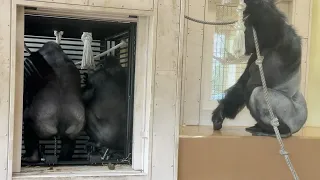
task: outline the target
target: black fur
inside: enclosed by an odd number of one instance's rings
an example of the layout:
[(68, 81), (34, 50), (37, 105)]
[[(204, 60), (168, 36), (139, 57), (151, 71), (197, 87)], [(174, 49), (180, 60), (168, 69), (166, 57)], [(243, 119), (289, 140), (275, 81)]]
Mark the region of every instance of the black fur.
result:
[(86, 105), (86, 114), (87, 124), (85, 129), (91, 141), (95, 143), (97, 147), (104, 147), (116, 150), (123, 149), (125, 144), (126, 126), (126, 118), (127, 114), (126, 109), (126, 85), (127, 79), (125, 70), (114, 56), (107, 56), (100, 69), (89, 75), (83, 96), (84, 101)]
[(52, 68), (42, 56), (39, 52), (32, 52), (29, 57), (27, 57), (24, 61), (24, 86), (23, 105), (23, 109), (24, 111), (26, 107), (30, 106), (35, 95), (43, 88), (44, 88), (52, 76), (55, 76), (54, 72)]
[(275, 115), (279, 120), (280, 124), (279, 128), (280, 132), (283, 136), (288, 136), (300, 130), (307, 118), (307, 108), (305, 100), (299, 90), (300, 84), (301, 46), (301, 39), (297, 34), (292, 26), (287, 23), (284, 14), (278, 10), (273, 0), (244, 0), (247, 6), (244, 12), (244, 17), (249, 15), (245, 22), (246, 30), (245, 29), (246, 51), (247, 56), (252, 53), (252, 55), (248, 62), (245, 70), (235, 85), (227, 90), (225, 98), (220, 101), (218, 107), (213, 111), (212, 118), (215, 130), (221, 129), (224, 118), (234, 119), (241, 110), (246, 106), (257, 123), (254, 127), (245, 129), (254, 135), (269, 136), (274, 136), (274, 132), (270, 122), (271, 121), (264, 96), (261, 79), (259, 72), (258, 66), (254, 63), (257, 58), (253, 35), (252, 27), (256, 29), (261, 54), (264, 58), (263, 65), (263, 69), (268, 89), (270, 102)]
[[(41, 47), (37, 53), (39, 62), (44, 59), (52, 68), (54, 70), (47, 72), (45, 85), (34, 96), (29, 106), (25, 109), (24, 116), (24, 140), (26, 152), (22, 160), (28, 162), (36, 162), (40, 161), (39, 144), (39, 139), (44, 139), (51, 138), (54, 136), (60, 136), (62, 140), (62, 149), (59, 156), (59, 160), (71, 160), (75, 144), (75, 138), (79, 135), (85, 124), (85, 109), (81, 98), (80, 73), (74, 63), (68, 58), (59, 45), (54, 42), (48, 42)], [(27, 84), (24, 86), (29, 87), (33, 85)]]

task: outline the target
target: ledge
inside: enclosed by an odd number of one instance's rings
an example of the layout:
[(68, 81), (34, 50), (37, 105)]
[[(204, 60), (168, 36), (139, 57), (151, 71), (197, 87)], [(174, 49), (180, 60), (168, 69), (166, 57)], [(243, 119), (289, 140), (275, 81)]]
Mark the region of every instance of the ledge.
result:
[(131, 178), (136, 177), (137, 180), (139, 176), (143, 179), (146, 174), (140, 171), (136, 171), (132, 169), (130, 165), (116, 165), (115, 170), (109, 170), (107, 166), (67, 166), (45, 167), (23, 167), (20, 173), (13, 173), (13, 179), (34, 180), (57, 178), (58, 179), (68, 179), (72, 178), (79, 179), (106, 179), (108, 176), (108, 179), (116, 180), (121, 179), (127, 180), (125, 179), (131, 180)]
[[(251, 133), (246, 132), (245, 129), (247, 127), (224, 127), (219, 131), (213, 131), (213, 127), (211, 126), (180, 126), (180, 138), (200, 138), (221, 137), (248, 137), (259, 138), (256, 136), (252, 136)], [(294, 134), (292, 138), (311, 138), (320, 139), (320, 127), (304, 127), (298, 132)]]
[[(185, 126), (180, 128), (179, 157), (179, 163), (178, 180), (210, 180), (214, 179), (221, 180), (269, 180), (273, 179), (278, 180), (291, 180), (293, 179), (285, 161), (284, 157), (279, 154), (280, 147), (276, 138), (270, 137), (253, 136), (244, 130), (245, 127), (225, 127), (220, 131), (213, 132), (212, 126)], [(288, 152), (294, 167), (298, 174), (300, 179), (307, 180), (313, 180), (320, 179), (320, 172), (317, 167), (320, 167), (320, 128), (316, 128), (306, 127), (292, 137), (283, 140), (285, 148)]]

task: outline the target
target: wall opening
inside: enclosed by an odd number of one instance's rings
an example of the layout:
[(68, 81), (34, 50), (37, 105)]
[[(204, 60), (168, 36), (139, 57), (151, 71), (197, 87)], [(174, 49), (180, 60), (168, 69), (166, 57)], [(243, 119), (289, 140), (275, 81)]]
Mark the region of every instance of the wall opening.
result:
[[(136, 17), (132, 17), (133, 20), (129, 22), (93, 20), (56, 16), (52, 16), (30, 13), (25, 13), (25, 19), (24, 42), (31, 52), (38, 51), (47, 41), (55, 41), (54, 30), (64, 31), (60, 44), (60, 46), (65, 54), (70, 58), (80, 71), (81, 79), (81, 88), (85, 87), (85, 74), (89, 72), (85, 69), (80, 69), (80, 62), (82, 58), (83, 43), (81, 39), (82, 32), (92, 32), (92, 48), (95, 56), (118, 44), (124, 40), (126, 44), (95, 61), (97, 64), (112, 55), (120, 62), (121, 66), (126, 71), (126, 86), (125, 90), (126, 108), (126, 123), (121, 125), (125, 127), (125, 146), (121, 149), (110, 149), (107, 147), (95, 147), (89, 141), (90, 137), (87, 134), (84, 128), (79, 136), (76, 137), (76, 143), (72, 159), (67, 161), (56, 161), (54, 157), (59, 155), (61, 148), (61, 140), (59, 136), (42, 139), (40, 137), (39, 148), (41, 157), (40, 161), (31, 163), (22, 160), (20, 165), (24, 168), (22, 172), (27, 172), (30, 166), (33, 170), (35, 166), (46, 166), (51, 165), (62, 166), (100, 165), (104, 165), (109, 163), (120, 164), (127, 166), (132, 166), (133, 117), (134, 107), (133, 109), (135, 72), (136, 30), (137, 26)], [(21, 153), (22, 157), (25, 153), (25, 125), (23, 125), (22, 146)], [(24, 56), (26, 60), (29, 56), (29, 53), (25, 49)]]

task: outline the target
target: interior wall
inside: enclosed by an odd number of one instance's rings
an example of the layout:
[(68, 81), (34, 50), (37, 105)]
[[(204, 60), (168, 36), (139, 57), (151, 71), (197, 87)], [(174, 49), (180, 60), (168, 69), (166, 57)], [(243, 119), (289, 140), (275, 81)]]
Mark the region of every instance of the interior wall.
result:
[[(14, 92), (21, 92), (21, 84), (15, 84), (22, 79), (21, 72), (23, 71), (16, 72), (17, 66), (23, 67), (21, 63), (23, 58), (15, 57), (17, 46), (22, 45), (21, 39), (16, 39), (16, 31), (20, 32), (17, 28), (16, 11), (17, 3), (23, 7), (24, 5), (40, 7), (44, 8), (48, 7), (60, 9), (74, 13), (90, 11), (90, 13), (108, 12), (141, 16), (150, 16), (147, 29), (148, 39), (144, 45), (148, 47), (143, 50), (140, 49), (139, 53), (148, 58), (146, 65), (148, 71), (144, 77), (146, 82), (145, 87), (147, 90), (146, 94), (147, 108), (145, 109), (147, 118), (144, 132), (138, 132), (148, 145), (147, 149), (143, 149), (147, 154), (147, 161), (144, 161), (144, 167), (148, 166), (143, 173), (148, 173), (142, 176), (119, 176), (109, 178), (111, 179), (119, 179), (160, 180), (164, 179), (169, 180), (173, 180), (177, 179), (177, 171), (180, 109), (181, 63), (182, 46), (183, 18), (184, 1), (171, 1), (161, 0), (147, 1), (155, 6), (153, 11), (146, 11), (140, 6), (144, 1), (130, 0), (132, 1), (118, 1), (127, 4), (135, 4), (136, 9), (132, 8), (128, 10), (124, 7), (110, 8), (108, 2), (116, 3), (116, 1), (98, 1), (104, 3), (102, 8), (93, 6), (88, 0), (76, 1), (52, 0), (37, 1), (19, 0), (7, 1), (0, 1), (0, 60), (1, 64), (0, 71), (2, 83), (2, 87), (0, 91), (0, 115), (2, 123), (0, 130), (0, 143), (2, 147), (0, 151), (0, 179), (7, 180), (12, 179), (12, 173), (13, 145), (18, 143), (12, 139), (22, 137), (20, 136), (14, 136), (14, 124), (22, 120), (14, 113), (19, 112), (16, 107), (19, 107), (17, 99), (17, 94), (10, 93), (9, 88)], [(68, 178), (68, 174), (61, 175), (55, 179), (63, 179)], [(37, 179), (48, 179), (52, 176), (41, 177), (42, 174), (38, 174)], [(92, 179), (92, 177), (77, 177), (77, 179)], [(96, 177), (93, 179), (105, 179), (105, 177)], [(9, 144), (11, 148), (8, 149)]]
[[(185, 19), (185, 27), (184, 50), (183, 61), (184, 65), (183, 82), (183, 103), (181, 111), (182, 115), (180, 122), (181, 125), (211, 125), (210, 122), (212, 110), (217, 106), (217, 102), (209, 99), (210, 93), (208, 89), (210, 84), (212, 67), (212, 50), (214, 26), (200, 24)], [(302, 38), (302, 45), (303, 51), (301, 72), (302, 70), (301, 85), (301, 91), (306, 96), (307, 71), (308, 63), (307, 65), (308, 53), (310, 14), (310, 2), (313, 0), (285, 0), (279, 2), (277, 5), (280, 10), (285, 13), (288, 19), (288, 22), (294, 25), (298, 33)], [(185, 14), (194, 18), (209, 21), (214, 21), (216, 14), (216, 7), (218, 3), (221, 3), (221, 0), (186, 0), (186, 9)], [(225, 126), (248, 126), (254, 121), (247, 110), (245, 108), (237, 117), (238, 121), (226, 121)], [(233, 1), (234, 5), (237, 5), (238, 1)]]
[(1, 146), (0, 151), (0, 179), (7, 180), (8, 158), (8, 150), (9, 144), (8, 145), (9, 138), (8, 140), (9, 112), (9, 101), (10, 95), (9, 91), (10, 83), (9, 85), (10, 71), (10, 55), (11, 57), (10, 50), (10, 35), (11, 13), (7, 10), (11, 9), (11, 5), (10, 1), (5, 0), (1, 0), (0, 3), (0, 62), (0, 79), (1, 83), (0, 94), (0, 119), (1, 123), (0, 132), (0, 142)]
[(313, 0), (312, 7), (312, 20), (311, 31), (310, 50), (309, 65), (308, 84), (307, 89), (308, 97), (307, 95), (308, 113), (308, 126), (320, 126), (319, 116), (320, 116), (319, 106), (320, 98), (319, 90), (320, 86), (320, 70), (319, 72), (320, 64), (320, 60), (319, 62), (320, 56), (319, 52), (320, 46), (320, 34), (319, 36), (320, 28), (320, 1), (316, 0)]
[(59, 3), (76, 5), (95, 6), (101, 7), (112, 8), (134, 9), (145, 10), (153, 10), (153, 1), (147, 0), (131, 0), (130, 2), (126, 0), (32, 0), (34, 1), (38, 1), (55, 3)]

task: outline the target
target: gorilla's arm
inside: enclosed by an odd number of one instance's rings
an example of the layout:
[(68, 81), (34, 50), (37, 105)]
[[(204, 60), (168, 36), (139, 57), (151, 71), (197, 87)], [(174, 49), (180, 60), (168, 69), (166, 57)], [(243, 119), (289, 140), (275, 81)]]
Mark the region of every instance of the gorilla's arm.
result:
[(84, 89), (83, 90), (82, 98), (84, 102), (84, 103), (88, 103), (93, 97), (94, 96), (95, 88), (86, 88)]
[(217, 130), (222, 128), (222, 124), (224, 119), (227, 118), (234, 119), (238, 113), (242, 110), (245, 105), (246, 95), (245, 91), (248, 80), (250, 76), (249, 72), (249, 68), (252, 63), (256, 60), (256, 54), (252, 54), (243, 73), (235, 84), (226, 91), (226, 95), (219, 103), (218, 107), (213, 111), (212, 116), (212, 121), (214, 125), (214, 129)]

